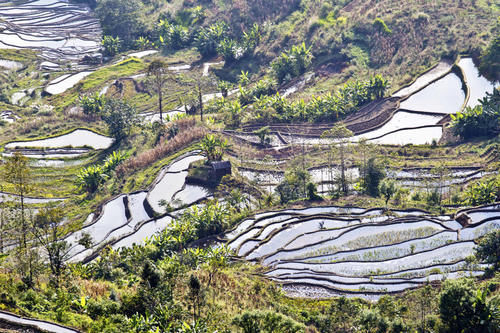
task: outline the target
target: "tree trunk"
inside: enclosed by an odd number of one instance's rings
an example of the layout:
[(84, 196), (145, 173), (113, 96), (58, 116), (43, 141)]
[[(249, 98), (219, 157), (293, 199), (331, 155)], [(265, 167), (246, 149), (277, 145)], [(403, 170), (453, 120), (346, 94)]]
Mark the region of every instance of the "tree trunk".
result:
[(203, 103), (201, 89), (199, 82), (198, 85), (198, 99), (200, 107), (200, 118), (202, 122), (203, 120)]
[(160, 122), (163, 123), (162, 110), (162, 91), (160, 87), (159, 92), (159, 106), (160, 118)]

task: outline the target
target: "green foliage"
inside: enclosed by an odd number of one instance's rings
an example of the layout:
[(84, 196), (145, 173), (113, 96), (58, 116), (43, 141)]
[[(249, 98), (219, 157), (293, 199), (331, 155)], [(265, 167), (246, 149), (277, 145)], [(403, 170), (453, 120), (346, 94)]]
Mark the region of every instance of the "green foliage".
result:
[[(276, 120), (281, 122), (304, 121), (335, 121), (355, 111), (361, 106), (366, 103), (384, 96), (386, 90), (389, 86), (388, 81), (378, 74), (367, 81), (351, 81), (346, 83), (334, 93), (328, 93), (322, 96), (312, 96), (307, 103), (303, 100), (298, 100), (291, 102), (281, 96), (277, 93), (273, 96), (266, 96), (274, 93), (275, 89), (270, 81), (259, 81), (254, 88), (250, 90), (240, 87), (240, 93), (239, 100), (244, 105), (257, 101), (258, 105), (257, 110), (263, 110), (271, 108), (275, 111), (270, 116)], [(257, 121), (267, 120), (265, 117), (255, 117)]]
[(106, 124), (107, 124), (110, 135), (118, 141), (122, 140), (129, 135), (133, 127), (137, 125), (139, 121), (135, 107), (125, 101), (116, 99), (109, 99), (104, 107), (102, 117)]
[(473, 206), (481, 205), (495, 202), (497, 200), (500, 198), (500, 177), (496, 177), (488, 180), (482, 181), (477, 182), (469, 186), (466, 191), (466, 201), (468, 205)]
[(140, 36), (139, 38), (135, 40), (135, 47), (140, 50), (145, 50), (151, 47), (152, 44), (150, 40), (146, 37)]
[(269, 128), (270, 127), (266, 126), (254, 131), (255, 136), (256, 134), (260, 141), (261, 146), (262, 145), (269, 145), (271, 141), (271, 139), (269, 136)]
[(367, 332), (383, 333), (389, 331), (389, 324), (388, 319), (381, 315), (379, 311), (375, 310), (370, 310), (366, 309), (361, 312), (359, 320), (359, 325)]
[(198, 33), (195, 39), (195, 44), (198, 50), (203, 57), (207, 57), (215, 55), (217, 52), (217, 48), (219, 44), (225, 37), (227, 35), (228, 27), (226, 23), (221, 21), (219, 21), (206, 28), (201, 28)]
[(80, 170), (77, 176), (77, 183), (88, 192), (91, 193), (95, 192), (101, 184), (105, 182), (108, 176), (104, 172), (103, 167), (96, 165), (92, 165), (87, 167)]
[(202, 238), (206, 236), (218, 234), (222, 232), (228, 217), (228, 211), (225, 205), (223, 205), (217, 202), (213, 202), (200, 209), (195, 206), (191, 207), (182, 217), (182, 221), (190, 221), (193, 225), (196, 231), (197, 238)]
[(480, 261), (485, 263), (492, 264), (494, 270), (498, 270), (500, 267), (500, 230), (496, 230), (489, 233), (481, 239), (480, 243), (475, 249), (475, 255)]
[(480, 105), (473, 107), (468, 107), (462, 112), (460, 112), (455, 115), (451, 115), (452, 119), (452, 127), (454, 134), (459, 136), (464, 139), (467, 139), (475, 137), (490, 136), (496, 135), (500, 130), (500, 91), (496, 89), (491, 93), (487, 93), (487, 96), (480, 101)]
[(284, 82), (289, 81), (293, 78), (302, 75), (307, 69), (311, 65), (313, 57), (311, 51), (311, 47), (307, 48), (304, 42), (301, 44), (292, 46), (291, 49), (283, 53), (277, 58), (273, 61), (271, 65), (273, 73), (277, 80), (280, 84)]
[(178, 50), (187, 47), (190, 38), (188, 29), (182, 25), (172, 24), (165, 20), (161, 20), (158, 24), (157, 30), (158, 34), (158, 40), (159, 44), (168, 49), (174, 50)]
[(364, 192), (374, 197), (378, 197), (379, 193), (379, 187), (380, 183), (385, 177), (385, 169), (383, 165), (374, 157), (369, 159), (365, 168), (361, 168), (360, 173), (363, 177), (362, 181), (362, 185)]
[(372, 99), (376, 99), (383, 98), (387, 89), (389, 88), (389, 84), (388, 80), (384, 79), (380, 74), (376, 74), (375, 76), (371, 77), (369, 83), (367, 87), (369, 93)]
[(87, 167), (80, 170), (77, 176), (77, 183), (81, 188), (85, 189), (88, 193), (92, 193), (96, 191), (99, 187), (102, 184), (109, 178), (111, 177), (111, 172), (123, 161), (127, 158), (127, 155), (119, 151), (115, 151), (107, 157), (103, 165), (92, 165)]
[(217, 47), (217, 53), (223, 56), (226, 63), (230, 64), (241, 58), (243, 55), (243, 49), (235, 40), (226, 38), (221, 41)]
[(255, 333), (262, 332), (271, 333), (275, 332), (290, 333), (297, 333), (306, 331), (305, 325), (300, 323), (285, 315), (271, 311), (245, 311), (245, 312), (237, 316), (233, 320), (233, 324), (241, 328), (244, 333)]
[(308, 194), (307, 189), (307, 184), (311, 182), (311, 176), (308, 171), (298, 166), (296, 166), (286, 170), (284, 180), (276, 187), (275, 191), (279, 194), (281, 203), (286, 203), (290, 201), (299, 199), (306, 198)]
[(229, 90), (231, 89), (232, 85), (230, 82), (224, 81), (219, 81), (217, 84), (217, 86), (221, 93), (223, 98), (227, 98)]
[(486, 49), (483, 52), (480, 58), (479, 70), (487, 77), (493, 80), (500, 81), (500, 35), (497, 34)]
[(390, 179), (385, 179), (380, 183), (379, 188), (379, 192), (385, 199), (386, 208), (389, 201), (392, 197), (397, 191), (397, 187), (395, 181)]
[(439, 304), (440, 318), (444, 325), (443, 332), (494, 332), (494, 325), (493, 308), (486, 300), (486, 291), (479, 290), (475, 291), (469, 281), (463, 280), (450, 280), (446, 281), (444, 288), (439, 296)]
[(96, 13), (100, 21), (105, 35), (112, 36), (116, 36), (123, 40), (125, 44), (129, 44), (142, 34), (144, 27), (141, 21), (141, 13), (143, 9), (143, 3), (139, 0), (100, 0), (95, 10)]
[(118, 165), (125, 160), (128, 156), (127, 154), (120, 151), (114, 151), (109, 155), (108, 155), (103, 166), (103, 170), (104, 172), (109, 174), (111, 171), (115, 170)]
[(223, 139), (219, 136), (208, 134), (200, 141), (200, 148), (206, 157), (208, 161), (221, 161), (225, 152), (229, 147), (227, 139)]
[(95, 94), (91, 96), (85, 95), (81, 95), (79, 98), (79, 102), (84, 114), (95, 117), (100, 116), (103, 110), (106, 101), (104, 96), (100, 96), (97, 92)]
[(373, 25), (377, 31), (381, 32), (385, 34), (391, 34), (392, 32), (392, 30), (388, 28), (388, 27), (384, 21), (380, 18), (376, 18), (373, 23)]
[(122, 48), (122, 40), (118, 36), (116, 37), (104, 35), (102, 40), (101, 43), (104, 49), (103, 55), (112, 57), (114, 56), (120, 52)]

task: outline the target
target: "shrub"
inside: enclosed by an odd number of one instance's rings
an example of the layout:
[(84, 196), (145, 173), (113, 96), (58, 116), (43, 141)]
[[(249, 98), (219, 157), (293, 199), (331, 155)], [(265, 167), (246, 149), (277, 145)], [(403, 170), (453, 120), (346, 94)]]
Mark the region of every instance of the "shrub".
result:
[(479, 70), (487, 77), (493, 80), (500, 81), (500, 37), (498, 34), (491, 42), (489, 46), (485, 49), (480, 58)]
[(275, 190), (280, 196), (281, 203), (286, 203), (290, 201), (295, 200), (302, 198), (306, 198), (308, 194), (307, 189), (307, 184), (311, 182), (311, 176), (308, 171), (303, 169), (299, 167), (293, 167), (286, 170), (285, 175), (285, 179), (277, 186)]
[(107, 179), (107, 175), (104, 172), (103, 168), (97, 165), (93, 165), (86, 168), (81, 169), (77, 176), (77, 183), (88, 192), (91, 193), (95, 192), (102, 183)]
[(475, 249), (475, 256), (482, 262), (488, 263), (493, 265), (494, 270), (498, 270), (500, 266), (500, 230), (496, 230), (489, 233), (484, 237), (481, 240), (479, 244)]
[(220, 21), (211, 25), (207, 28), (201, 28), (195, 38), (195, 44), (198, 50), (203, 57), (207, 57), (215, 55), (217, 52), (217, 48), (220, 42), (224, 39), (227, 34), (228, 27), (225, 22)]
[(306, 328), (303, 324), (298, 322), (287, 316), (279, 313), (267, 310), (269, 311), (246, 311), (240, 315), (236, 316), (233, 320), (233, 324), (241, 328), (245, 333), (264, 332), (273, 332), (294, 333), (305, 332)]
[(360, 173), (363, 177), (362, 181), (362, 185), (364, 192), (376, 198), (379, 194), (379, 185), (381, 181), (386, 177), (384, 167), (381, 163), (379, 163), (375, 157), (369, 159), (365, 168), (361, 168)]
[(311, 47), (307, 48), (304, 42), (303, 44), (292, 46), (291, 49), (281, 54), (278, 58), (273, 61), (271, 65), (273, 73), (277, 80), (280, 84), (287, 81), (291, 80), (292, 78), (303, 74), (311, 64), (313, 57), (311, 53)]
[(492, 203), (500, 198), (500, 177), (496, 176), (498, 177), (487, 180), (478, 182), (468, 187), (465, 194), (467, 205), (474, 206)]
[(386, 34), (390, 34), (392, 33), (391, 29), (389, 29), (385, 22), (380, 18), (376, 18), (373, 23), (373, 25), (375, 28), (377, 30)]
[(500, 130), (500, 91), (494, 89), (493, 93), (487, 93), (487, 96), (480, 101), (480, 105), (473, 107), (468, 107), (462, 112), (460, 112), (455, 115), (451, 115), (452, 119), (452, 129), (455, 135), (459, 136), (464, 139), (474, 138), (472, 137), (491, 136), (496, 135)]
[(443, 323), (443, 332), (489, 332), (494, 326), (492, 312), (493, 310), (486, 301), (486, 291), (477, 290), (473, 290), (470, 281), (464, 280), (448, 280), (439, 296), (439, 306), (440, 316)]
[(106, 102), (103, 110), (102, 119), (107, 123), (109, 134), (117, 140), (121, 140), (130, 134), (131, 129), (137, 124), (139, 120), (135, 107), (125, 101), (116, 99), (111, 99)]
[(122, 42), (120, 38), (116, 37), (108, 36), (104, 35), (101, 43), (104, 49), (103, 55), (108, 56), (114, 56), (119, 53), (122, 47)]
[(95, 116), (93, 117), (98, 116), (102, 113), (104, 105), (105, 105), (105, 100), (104, 96), (101, 96), (97, 93), (96, 93), (92, 96), (83, 95), (79, 97), (79, 102), (81, 107), (82, 107), (84, 115)]

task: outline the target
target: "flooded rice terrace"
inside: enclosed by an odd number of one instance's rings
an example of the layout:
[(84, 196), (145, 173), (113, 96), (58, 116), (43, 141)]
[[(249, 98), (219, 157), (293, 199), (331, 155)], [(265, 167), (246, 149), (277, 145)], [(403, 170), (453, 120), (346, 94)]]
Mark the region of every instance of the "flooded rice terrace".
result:
[(37, 0), (35, 1), (0, 1), (0, 49), (21, 49), (25, 48), (39, 50), (42, 58), (53, 63), (51, 69), (57, 69), (60, 61), (79, 61), (87, 55), (91, 55), (100, 51), (101, 28), (98, 21), (92, 14), (87, 5), (71, 3), (63, 0)]

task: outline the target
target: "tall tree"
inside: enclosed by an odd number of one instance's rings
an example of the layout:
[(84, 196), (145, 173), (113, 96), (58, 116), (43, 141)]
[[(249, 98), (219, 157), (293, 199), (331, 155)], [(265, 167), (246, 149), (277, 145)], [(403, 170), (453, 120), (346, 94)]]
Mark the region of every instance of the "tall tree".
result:
[(21, 213), (22, 242), (21, 246), (26, 248), (26, 236), (28, 229), (26, 218), (25, 196), (33, 190), (33, 184), (32, 175), (28, 160), (25, 156), (20, 153), (16, 152), (13, 156), (8, 158), (4, 166), (2, 175), (5, 182), (11, 186), (13, 192), (19, 199), (19, 206)]
[(63, 238), (62, 222), (63, 218), (63, 210), (60, 207), (56, 208), (42, 208), (35, 217), (32, 230), (39, 243), (44, 249), (47, 255), (49, 263), (49, 267), (54, 278), (52, 281), (57, 288), (59, 287), (60, 279), (65, 267), (65, 261), (67, 260), (70, 246)]
[(28, 248), (28, 235), (32, 232), (28, 222), (27, 209), (25, 203), (25, 198), (34, 188), (32, 175), (28, 160), (25, 156), (17, 152), (11, 157), (9, 157), (4, 165), (2, 172), (3, 179), (18, 199), (16, 210), (20, 214), (14, 214), (15, 224), (15, 232), (18, 242), (15, 259), (18, 264), (18, 271), (26, 285), (30, 288), (34, 286), (35, 278), (39, 270), (39, 256), (36, 250), (36, 240), (31, 239)]
[(349, 138), (353, 136), (353, 132), (348, 129), (343, 123), (338, 123), (333, 128), (322, 133), (321, 138), (333, 139), (332, 146), (332, 150), (337, 150), (339, 154), (340, 162), (340, 177), (339, 181), (340, 185), (340, 190), (345, 196), (348, 192), (348, 183), (346, 177), (346, 154), (349, 144)]
[(106, 102), (104, 109), (102, 118), (108, 126), (109, 133), (117, 140), (121, 140), (130, 134), (132, 129), (139, 121), (135, 107), (127, 102), (122, 100), (116, 99), (111, 99)]
[(168, 72), (168, 68), (165, 62), (160, 59), (155, 59), (149, 64), (147, 74), (150, 79), (150, 83), (156, 92), (158, 96), (159, 109), (160, 117), (160, 122), (163, 122), (162, 110), (163, 94), (163, 90), (169, 78)]

